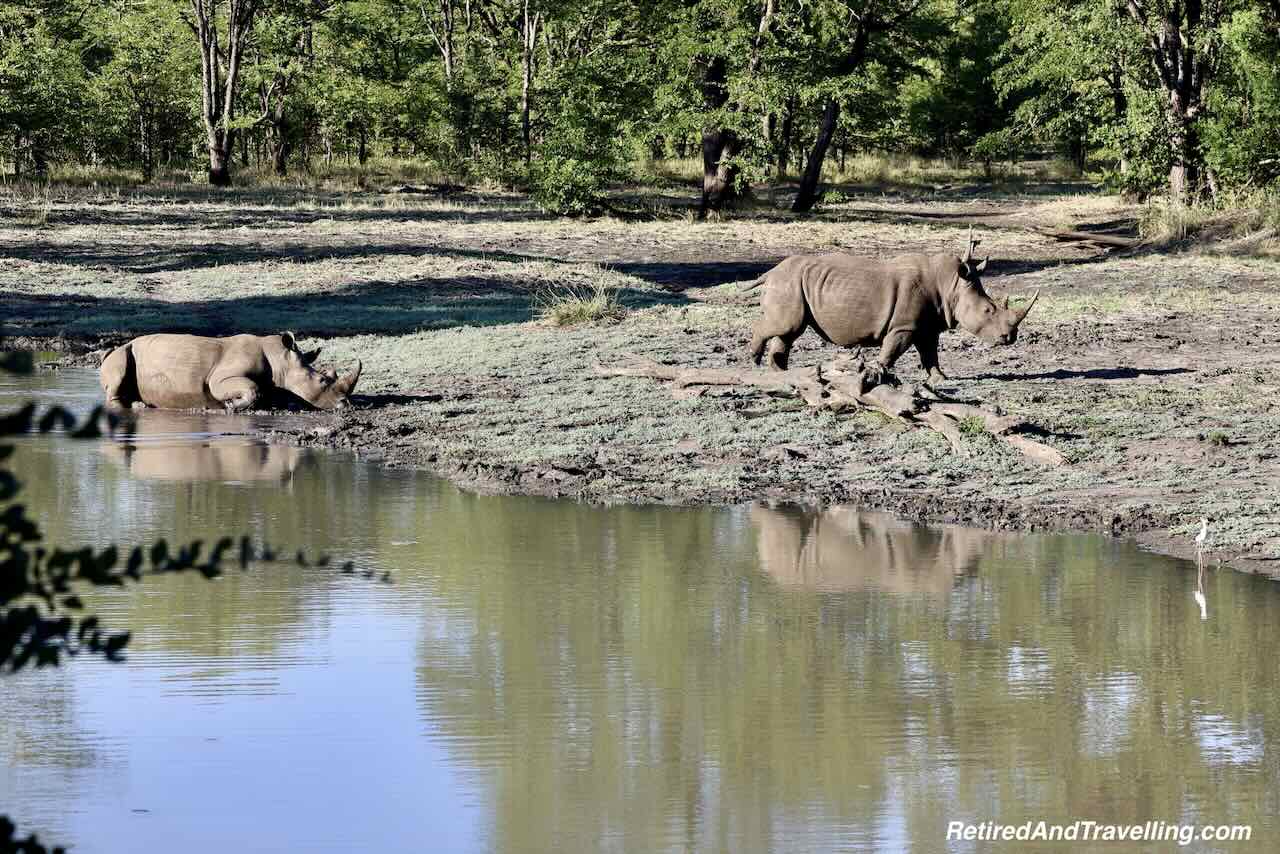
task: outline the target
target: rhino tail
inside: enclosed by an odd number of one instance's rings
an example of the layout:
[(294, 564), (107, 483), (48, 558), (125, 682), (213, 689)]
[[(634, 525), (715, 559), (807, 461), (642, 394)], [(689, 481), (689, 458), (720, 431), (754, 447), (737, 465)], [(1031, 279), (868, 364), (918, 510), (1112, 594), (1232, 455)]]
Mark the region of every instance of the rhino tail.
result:
[(737, 286), (738, 292), (743, 294), (751, 292), (765, 284), (768, 278), (768, 272), (753, 280), (745, 282), (740, 282)]

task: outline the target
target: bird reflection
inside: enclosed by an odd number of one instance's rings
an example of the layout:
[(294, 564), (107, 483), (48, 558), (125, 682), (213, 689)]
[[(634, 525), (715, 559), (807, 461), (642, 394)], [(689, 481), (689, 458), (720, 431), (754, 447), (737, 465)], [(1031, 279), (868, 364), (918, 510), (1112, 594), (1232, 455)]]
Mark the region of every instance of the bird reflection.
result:
[(899, 520), (885, 514), (861, 512), (851, 507), (837, 506), (823, 510), (795, 507), (771, 507), (756, 505), (751, 508), (751, 520), (757, 532), (757, 547), (762, 568), (779, 586), (825, 592), (841, 592), (871, 588), (899, 594), (949, 595), (957, 577), (973, 574), (993, 534), (957, 526), (932, 528)]
[(1199, 607), (1201, 620), (1207, 620), (1207, 604), (1204, 592), (1204, 575), (1205, 571), (1202, 561), (1198, 567), (1197, 580), (1197, 589), (1193, 592), (1193, 597)]

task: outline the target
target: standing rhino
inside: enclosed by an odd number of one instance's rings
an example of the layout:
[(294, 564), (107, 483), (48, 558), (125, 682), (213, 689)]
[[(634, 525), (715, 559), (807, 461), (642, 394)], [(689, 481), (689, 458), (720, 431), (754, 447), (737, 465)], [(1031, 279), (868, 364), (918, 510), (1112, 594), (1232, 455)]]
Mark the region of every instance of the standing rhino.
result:
[(320, 351), (300, 352), (291, 333), (266, 336), (241, 335), (219, 338), (174, 334), (157, 334), (140, 337), (112, 351), (102, 363), (100, 374), (108, 408), (127, 408), (138, 402), (152, 407), (182, 409), (224, 406), (228, 411), (246, 410), (258, 403), (291, 395), (318, 409), (333, 410), (345, 405), (359, 378), (363, 366), (358, 360), (355, 369), (339, 378), (332, 370), (320, 371), (311, 366)]
[(785, 369), (791, 344), (810, 326), (826, 341), (845, 347), (880, 345), (879, 358), (868, 366), (867, 381), (875, 385), (913, 343), (931, 382), (946, 378), (938, 364), (938, 340), (941, 333), (960, 327), (997, 344), (1013, 344), (1019, 326), (1039, 295), (1024, 309), (1010, 309), (1007, 297), (1000, 307), (986, 293), (979, 278), (988, 260), (974, 261), (973, 252), (977, 245), (970, 230), (969, 246), (961, 259), (951, 255), (910, 255), (881, 260), (838, 254), (789, 257), (744, 289), (767, 285), (761, 301), (763, 316), (754, 324), (750, 352), (757, 365), (768, 344), (771, 368)]

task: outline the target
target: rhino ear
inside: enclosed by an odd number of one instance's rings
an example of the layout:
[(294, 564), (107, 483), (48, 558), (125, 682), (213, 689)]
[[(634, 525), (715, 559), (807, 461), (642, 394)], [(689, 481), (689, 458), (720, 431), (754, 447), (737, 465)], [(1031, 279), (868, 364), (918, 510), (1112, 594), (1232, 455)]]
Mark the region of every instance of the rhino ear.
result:
[(310, 366), (318, 357), (321, 351), (322, 347), (318, 347), (313, 350), (301, 354), (301, 361), (303, 365)]
[(286, 350), (296, 350), (297, 348), (296, 342), (293, 333), (287, 331), (279, 333), (282, 343)]

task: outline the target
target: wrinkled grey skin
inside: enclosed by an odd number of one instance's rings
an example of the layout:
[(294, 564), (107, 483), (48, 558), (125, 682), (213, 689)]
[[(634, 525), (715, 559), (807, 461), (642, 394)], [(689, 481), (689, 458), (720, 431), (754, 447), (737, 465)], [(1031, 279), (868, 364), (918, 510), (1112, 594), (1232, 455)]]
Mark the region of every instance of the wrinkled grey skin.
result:
[(868, 365), (867, 381), (874, 385), (909, 347), (915, 346), (932, 383), (946, 378), (938, 364), (938, 340), (941, 333), (959, 327), (996, 344), (1014, 344), (1019, 326), (1032, 305), (1020, 310), (997, 305), (984, 290), (979, 277), (988, 262), (972, 260), (973, 240), (963, 259), (948, 255), (911, 255), (882, 260), (837, 254), (789, 257), (743, 290), (766, 286), (761, 301), (763, 316), (754, 324), (750, 352), (757, 365), (768, 346), (770, 367), (785, 370), (791, 345), (810, 325), (826, 341), (844, 347), (880, 346), (879, 358)]
[(363, 368), (358, 360), (355, 369), (339, 378), (332, 370), (321, 371), (311, 367), (320, 349), (305, 354), (298, 350), (292, 333), (266, 336), (240, 335), (222, 338), (172, 334), (143, 335), (109, 353), (99, 370), (108, 408), (123, 409), (137, 404), (168, 409), (223, 407), (231, 412), (273, 404), (286, 392), (318, 409), (332, 410), (345, 406)]

